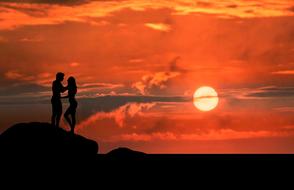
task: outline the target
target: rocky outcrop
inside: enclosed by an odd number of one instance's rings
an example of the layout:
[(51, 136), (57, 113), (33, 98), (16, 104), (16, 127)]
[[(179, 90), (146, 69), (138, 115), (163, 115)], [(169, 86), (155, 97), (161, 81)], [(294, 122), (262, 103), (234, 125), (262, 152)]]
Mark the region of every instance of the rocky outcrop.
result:
[(18, 155), (81, 155), (86, 156), (97, 155), (98, 151), (98, 145), (95, 141), (87, 139), (79, 135), (72, 134), (60, 128), (55, 127), (48, 123), (23, 123), (17, 124), (11, 127), (4, 132), (0, 136), (0, 149), (1, 155), (11, 155), (9, 154)]

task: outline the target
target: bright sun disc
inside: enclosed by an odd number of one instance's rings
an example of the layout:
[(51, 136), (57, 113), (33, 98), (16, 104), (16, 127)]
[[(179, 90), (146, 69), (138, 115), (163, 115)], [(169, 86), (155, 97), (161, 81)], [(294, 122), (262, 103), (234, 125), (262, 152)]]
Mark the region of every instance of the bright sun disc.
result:
[(216, 108), (218, 104), (219, 100), (217, 92), (212, 88), (210, 87), (204, 86), (206, 87), (201, 87), (195, 91), (193, 98), (193, 102), (196, 108), (200, 110), (205, 112), (210, 111)]

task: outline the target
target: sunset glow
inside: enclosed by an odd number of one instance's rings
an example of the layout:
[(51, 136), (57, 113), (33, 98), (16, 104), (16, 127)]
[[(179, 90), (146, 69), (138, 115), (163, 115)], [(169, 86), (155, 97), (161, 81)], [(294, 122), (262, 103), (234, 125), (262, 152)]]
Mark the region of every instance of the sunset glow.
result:
[[(51, 107), (50, 100), (52, 95), (51, 86), (57, 72), (65, 72), (64, 86), (68, 77), (75, 76), (77, 83), (77, 133), (97, 141), (102, 152), (107, 152), (115, 147), (126, 147), (149, 153), (294, 153), (294, 0), (224, 0), (220, 1), (202, 0), (79, 0), (66, 1), (58, 0), (0, 0), (0, 133), (15, 123), (35, 121), (50, 122)], [(66, 123), (62, 119), (61, 126), (68, 130)], [(63, 101), (63, 112), (69, 104)]]

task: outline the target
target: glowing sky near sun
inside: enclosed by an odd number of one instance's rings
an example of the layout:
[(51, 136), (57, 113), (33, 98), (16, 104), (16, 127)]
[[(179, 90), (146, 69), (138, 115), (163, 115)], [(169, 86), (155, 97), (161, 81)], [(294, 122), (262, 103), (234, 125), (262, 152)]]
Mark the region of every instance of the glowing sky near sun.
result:
[[(50, 121), (50, 86), (56, 72), (62, 71), (68, 76), (72, 75), (76, 76), (79, 88), (78, 133), (98, 141), (105, 152), (116, 146), (126, 146), (148, 152), (156, 153), (243, 152), (293, 152), (294, 102), (294, 0), (222, 0), (218, 1), (194, 0), (71, 0), (66, 1), (56, 0), (0, 0), (0, 132), (13, 123), (25, 121)], [(210, 112), (200, 112), (193, 106), (193, 94), (200, 86), (211, 86), (217, 91), (219, 98), (218, 106)]]

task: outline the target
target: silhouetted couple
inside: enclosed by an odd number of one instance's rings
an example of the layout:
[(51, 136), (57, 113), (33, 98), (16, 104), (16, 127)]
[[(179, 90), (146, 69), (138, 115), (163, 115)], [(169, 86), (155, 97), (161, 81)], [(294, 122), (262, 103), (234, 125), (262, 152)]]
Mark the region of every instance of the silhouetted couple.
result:
[[(74, 129), (76, 124), (76, 111), (78, 104), (75, 98), (75, 96), (77, 92), (77, 87), (76, 82), (74, 77), (69, 77), (67, 81), (69, 83), (68, 84), (65, 88), (62, 84), (63, 79), (64, 81), (64, 73), (57, 73), (56, 75), (56, 79), (57, 80), (53, 81), (52, 88), (53, 95), (51, 100), (52, 108), (52, 115), (51, 122), (53, 126), (59, 127), (60, 120), (62, 115), (62, 103), (61, 99), (64, 98), (68, 98), (70, 104), (68, 108), (64, 114), (64, 117), (70, 126), (71, 130), (71, 133), (74, 133)], [(63, 97), (62, 98), (61, 93), (67, 92), (65, 91), (68, 91), (68, 95)]]

